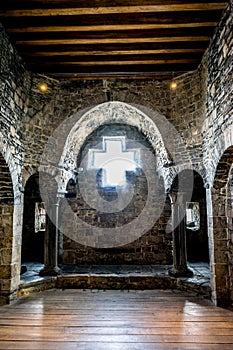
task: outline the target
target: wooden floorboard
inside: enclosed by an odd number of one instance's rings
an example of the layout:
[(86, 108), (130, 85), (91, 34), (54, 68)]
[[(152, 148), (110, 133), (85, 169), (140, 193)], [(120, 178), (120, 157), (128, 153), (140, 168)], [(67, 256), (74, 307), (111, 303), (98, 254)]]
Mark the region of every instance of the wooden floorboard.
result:
[(53, 289), (34, 294), (20, 299), (15, 303), (0, 308), (0, 349), (34, 350), (38, 349), (55, 350), (150, 350), (162, 349), (185, 350), (210, 350), (228, 350), (233, 349), (233, 312), (225, 309), (216, 307), (208, 300), (184, 292), (167, 290), (133, 291), (120, 291), (64, 290)]

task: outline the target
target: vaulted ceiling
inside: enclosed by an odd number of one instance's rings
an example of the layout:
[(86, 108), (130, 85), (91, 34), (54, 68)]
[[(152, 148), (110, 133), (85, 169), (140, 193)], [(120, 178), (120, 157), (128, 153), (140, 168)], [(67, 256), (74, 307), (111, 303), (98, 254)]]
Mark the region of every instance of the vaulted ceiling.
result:
[(214, 0), (210, 1), (200, 0), (166, 0), (71, 0), (2, 0), (0, 4), (0, 20), (13, 42), (31, 70), (40, 73), (49, 75), (59, 79), (130, 77), (153, 77), (159, 79), (167, 79), (172, 77), (197, 68), (219, 21), (229, 1)]

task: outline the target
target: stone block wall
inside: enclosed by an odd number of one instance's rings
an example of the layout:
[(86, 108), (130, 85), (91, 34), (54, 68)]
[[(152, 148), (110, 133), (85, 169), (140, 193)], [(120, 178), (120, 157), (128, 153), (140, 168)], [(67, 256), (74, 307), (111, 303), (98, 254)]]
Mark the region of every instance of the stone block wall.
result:
[[(199, 165), (202, 158), (200, 128), (204, 121), (205, 102), (204, 98), (205, 76), (201, 70), (177, 78), (178, 86), (176, 91), (170, 91), (170, 81), (158, 81), (151, 79), (141, 80), (133, 79), (129, 80), (89, 81), (75, 81), (59, 82), (37, 75), (33, 75), (32, 84), (32, 91), (30, 96), (29, 105), (25, 126), (25, 168), (37, 168), (40, 161), (40, 156), (47, 142), (48, 138), (61, 123), (75, 113), (108, 101), (110, 96), (111, 100), (140, 105), (157, 112), (164, 116), (177, 130), (184, 142), (176, 145), (177, 154), (183, 163), (192, 159), (192, 163)], [(48, 84), (49, 88), (45, 95), (38, 91), (38, 85), (40, 81), (44, 81)], [(189, 93), (192, 89), (193, 94)]]
[(211, 185), (213, 183), (215, 171), (220, 158), (226, 149), (233, 144), (233, 135), (232, 131), (233, 121), (233, 83), (232, 85), (233, 75), (232, 71), (233, 65), (233, 36), (232, 32), (233, 10), (232, 2), (231, 1), (227, 9), (224, 13), (223, 17), (212, 39), (208, 50), (203, 58), (202, 64), (206, 67), (207, 71), (206, 111), (206, 115), (202, 130), (203, 140), (203, 161), (208, 173), (208, 180)]
[(185, 162), (192, 164), (193, 168), (197, 170), (204, 177), (205, 175), (201, 164), (203, 159), (202, 142), (202, 126), (205, 120), (205, 115), (206, 111), (205, 104), (206, 82), (206, 71), (204, 66), (200, 66), (196, 71), (184, 74), (174, 79), (177, 84), (177, 88), (175, 90), (171, 90), (171, 121), (183, 139), (183, 142), (178, 142), (176, 146), (176, 156), (178, 160), (177, 168), (181, 169)]
[(28, 109), (27, 107), (29, 94), (31, 85), (30, 73), (28, 72), (24, 63), (17, 53), (8, 39), (2, 26), (0, 24), (0, 50), (1, 54), (0, 59), (0, 118), (1, 132), (5, 142), (10, 146), (11, 151), (17, 165), (22, 166), (23, 156), (23, 143), (25, 126), (24, 125), (25, 119)]
[(233, 83), (232, 69), (233, 67), (233, 38), (232, 33), (233, 11), (233, 4), (230, 2), (212, 39), (208, 50), (203, 58), (202, 64), (207, 68), (206, 114), (206, 116), (202, 131), (203, 139), (203, 163), (205, 167), (207, 175), (208, 199), (207, 203), (208, 221), (208, 228), (210, 251), (211, 274), (212, 288), (212, 298), (215, 303), (224, 304), (232, 300), (232, 262), (233, 257), (231, 248), (232, 240), (228, 223), (232, 219), (226, 209), (226, 204), (229, 199), (227, 195), (227, 184), (229, 180), (229, 173), (233, 158)]
[(0, 265), (0, 303), (5, 303), (15, 299), (19, 282), (20, 266), (21, 236), (22, 232), (22, 179), (24, 126), (24, 118), (27, 111), (27, 104), (30, 85), (30, 76), (22, 60), (14, 49), (1, 25), (0, 26), (0, 50), (1, 54), (0, 59), (0, 168), (1, 172), (0, 179)]

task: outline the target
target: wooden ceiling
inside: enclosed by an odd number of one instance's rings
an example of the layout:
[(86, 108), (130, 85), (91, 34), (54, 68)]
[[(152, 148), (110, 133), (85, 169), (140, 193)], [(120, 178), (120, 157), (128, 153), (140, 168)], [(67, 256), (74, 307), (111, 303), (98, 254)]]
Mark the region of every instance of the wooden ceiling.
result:
[(214, 0), (210, 1), (202, 0), (166, 0), (71, 0), (2, 0), (0, 6), (0, 20), (13, 42), (31, 70), (43, 74), (49, 75), (58, 79), (77, 79), (123, 77), (153, 77), (159, 79), (167, 79), (185, 72), (196, 69), (220, 19), (223, 9), (227, 7), (228, 1)]

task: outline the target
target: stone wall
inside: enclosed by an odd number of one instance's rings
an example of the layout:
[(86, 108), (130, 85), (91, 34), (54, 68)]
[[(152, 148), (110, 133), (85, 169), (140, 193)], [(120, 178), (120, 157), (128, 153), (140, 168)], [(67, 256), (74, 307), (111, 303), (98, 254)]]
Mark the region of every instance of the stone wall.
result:
[(0, 50), (1, 54), (0, 61), (0, 123), (1, 127), (0, 138), (0, 165), (1, 169), (0, 184), (0, 223), (0, 271), (0, 303), (8, 302), (16, 297), (17, 290), (19, 282), (20, 266), (20, 259), (22, 224), (22, 177), (23, 155), (24, 123), (24, 118), (27, 111), (27, 104), (30, 85), (30, 75), (27, 71), (23, 62), (18, 55), (9, 41), (2, 26), (0, 24)]
[(208, 232), (209, 238), (212, 288), (212, 298), (215, 303), (224, 304), (232, 300), (232, 287), (230, 281), (232, 281), (232, 261), (233, 257), (229, 242), (231, 242), (231, 230), (227, 224), (231, 219), (226, 209), (227, 197), (227, 184), (231, 165), (233, 162), (233, 154), (232, 150), (233, 140), (233, 108), (232, 100), (233, 92), (232, 77), (233, 59), (232, 32), (233, 10), (232, 2), (231, 1), (211, 41), (209, 49), (203, 58), (203, 63), (207, 68), (206, 117), (202, 130), (203, 138), (203, 160), (208, 177), (207, 194)]
[(233, 144), (233, 136), (232, 127), (233, 123), (232, 84), (233, 53), (232, 42), (232, 31), (233, 9), (232, 1), (230, 3), (219, 25), (211, 42), (208, 50), (203, 58), (202, 65), (206, 67), (207, 71), (206, 111), (206, 117), (202, 128), (203, 142), (203, 159), (205, 167), (208, 171), (208, 182), (212, 185), (214, 178), (215, 170), (224, 150)]
[(204, 123), (206, 110), (205, 109), (206, 78), (206, 70), (204, 65), (201, 65), (196, 71), (184, 74), (173, 80), (177, 83), (177, 87), (175, 90), (171, 90), (171, 104), (172, 110), (171, 117), (171, 121), (182, 137), (183, 142), (177, 142), (176, 151), (178, 160), (177, 168), (180, 170), (189, 163), (196, 170), (205, 178), (205, 172), (202, 165), (203, 154), (202, 147), (202, 136), (201, 132), (203, 123)]
[[(203, 79), (200, 79), (200, 71), (182, 76), (178, 79), (178, 88), (176, 92), (170, 90), (170, 81), (163, 82), (151, 80), (126, 80), (57, 82), (44, 77), (44, 81), (48, 84), (49, 89), (45, 95), (38, 91), (38, 82), (43, 81), (43, 77), (34, 75), (33, 80), (33, 89), (30, 100), (25, 137), (25, 168), (28, 173), (37, 170), (40, 160), (40, 156), (48, 143), (56, 145), (62, 143), (53, 138), (48, 139), (60, 125), (71, 116), (80, 115), (77, 120), (81, 118), (87, 109), (110, 100), (123, 102), (144, 107), (146, 115), (151, 118), (162, 133), (162, 137), (166, 148), (171, 147), (173, 141), (169, 129), (177, 136), (177, 142), (169, 153), (179, 160), (171, 170), (167, 169), (165, 175), (167, 182), (171, 184), (176, 173), (188, 166), (192, 166), (192, 158), (195, 166), (204, 177), (201, 162), (201, 143), (199, 126), (203, 116), (204, 107), (203, 102)], [(135, 246), (128, 246), (123, 249), (114, 250), (110, 252), (102, 251), (94, 251), (93, 249), (74, 245), (72, 241), (65, 239), (64, 263), (108, 263), (119, 261), (130, 263), (171, 263), (171, 240), (165, 233), (166, 226), (163, 215), (160, 220), (154, 228), (152, 236), (159, 234), (160, 238), (141, 238), (137, 241)], [(76, 135), (76, 139), (81, 140), (79, 145), (71, 145), (78, 151), (85, 139), (84, 132), (87, 137), (91, 131), (101, 125), (93, 112), (93, 121), (89, 123), (81, 135)], [(126, 123), (137, 125), (136, 121), (132, 122), (132, 116), (127, 116), (123, 110)], [(191, 84), (196, 84), (194, 97), (190, 94)], [(145, 132), (149, 132), (149, 127), (145, 121), (143, 127)], [(162, 116), (165, 116), (166, 123), (162, 124)], [(159, 252), (161, 244), (163, 253)], [(50, 161), (54, 163), (54, 155)], [(79, 131), (84, 126), (79, 125)], [(162, 152), (157, 149), (159, 156)], [(147, 232), (149, 237), (152, 232)], [(92, 123), (93, 128), (88, 127)], [(184, 122), (187, 117), (188, 123)], [(142, 126), (138, 123), (138, 128)], [(68, 159), (67, 162), (74, 161)]]

